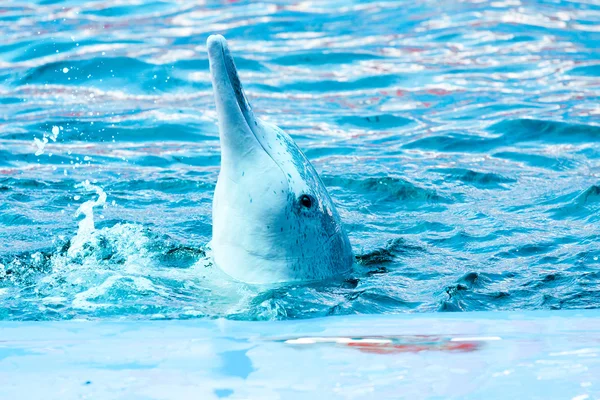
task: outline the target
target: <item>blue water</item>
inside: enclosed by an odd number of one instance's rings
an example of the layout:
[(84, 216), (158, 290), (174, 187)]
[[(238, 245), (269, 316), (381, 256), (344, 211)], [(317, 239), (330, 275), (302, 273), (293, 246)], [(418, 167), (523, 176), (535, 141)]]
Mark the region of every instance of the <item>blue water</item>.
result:
[[(122, 1), (3, 1), (0, 9), (0, 254), (0, 320), (216, 318), (263, 320), (305, 318), (341, 314), (375, 314), (446, 311), (600, 308), (600, 5), (595, 1), (438, 1), (218, 2)], [(338, 207), (358, 258), (352, 277), (343, 281), (279, 287), (253, 287), (229, 281), (210, 263), (211, 201), (219, 167), (219, 142), (205, 47), (206, 37), (214, 32), (226, 35), (256, 114), (288, 131), (316, 166)]]

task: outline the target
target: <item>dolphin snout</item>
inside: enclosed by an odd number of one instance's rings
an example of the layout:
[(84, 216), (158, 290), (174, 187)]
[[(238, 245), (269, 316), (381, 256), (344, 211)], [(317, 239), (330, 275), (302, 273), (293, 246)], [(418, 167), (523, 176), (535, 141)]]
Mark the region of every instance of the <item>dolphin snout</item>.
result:
[(226, 39), (221, 35), (216, 34), (214, 35), (210, 35), (207, 40), (207, 47), (209, 58), (213, 59), (217, 57), (221, 57), (223, 50), (227, 45)]
[(229, 51), (226, 39), (220, 35), (211, 35), (207, 40), (207, 48), (218, 119), (222, 154), (222, 158), (231, 160), (231, 164), (239, 159), (251, 149), (259, 146), (253, 130), (257, 124), (245, 95), (232, 57)]

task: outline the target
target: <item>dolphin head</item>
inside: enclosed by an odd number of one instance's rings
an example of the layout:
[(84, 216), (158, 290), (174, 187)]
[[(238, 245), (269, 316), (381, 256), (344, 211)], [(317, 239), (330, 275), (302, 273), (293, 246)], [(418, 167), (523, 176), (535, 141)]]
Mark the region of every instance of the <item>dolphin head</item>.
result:
[(244, 93), (236, 68), (225, 39), (218, 34), (208, 37), (207, 45), (219, 127), (221, 150), (221, 166), (213, 201), (213, 254), (216, 265), (233, 278), (243, 282), (256, 284), (320, 280), (347, 272), (354, 261), (350, 244), (332, 200), (314, 168), (290, 136), (277, 127), (256, 118)]

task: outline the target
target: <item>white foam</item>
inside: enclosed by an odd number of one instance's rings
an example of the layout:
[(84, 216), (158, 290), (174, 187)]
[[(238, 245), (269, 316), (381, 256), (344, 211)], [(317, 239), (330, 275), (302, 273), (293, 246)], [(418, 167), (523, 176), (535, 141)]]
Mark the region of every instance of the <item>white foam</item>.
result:
[(107, 195), (99, 186), (93, 185), (87, 180), (75, 186), (77, 188), (81, 187), (89, 191), (95, 191), (98, 196), (97, 200), (89, 200), (80, 205), (75, 214), (75, 218), (83, 214), (84, 218), (80, 221), (79, 221), (77, 234), (71, 241), (71, 245), (68, 251), (69, 256), (74, 257), (81, 249), (85, 242), (89, 241), (91, 234), (95, 231), (93, 208), (95, 207), (104, 205), (106, 202)]

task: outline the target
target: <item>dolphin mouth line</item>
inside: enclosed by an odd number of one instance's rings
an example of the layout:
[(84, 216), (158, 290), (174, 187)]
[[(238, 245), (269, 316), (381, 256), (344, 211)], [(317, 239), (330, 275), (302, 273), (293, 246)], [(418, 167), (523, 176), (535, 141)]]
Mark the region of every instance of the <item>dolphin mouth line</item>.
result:
[[(223, 41), (219, 40), (218, 44), (220, 49), (220, 62), (225, 71), (229, 85), (228, 89), (233, 91), (239, 110), (230, 110), (227, 112), (240, 112), (246, 125), (258, 144), (267, 155), (281, 171), (285, 174), (284, 170), (277, 160), (274, 158), (266, 146), (260, 140), (256, 131), (258, 125), (257, 120), (253, 113), (252, 109), (245, 95), (242, 84), (235, 65), (234, 60), (229, 51), (229, 46)], [(227, 118), (224, 114), (222, 117)]]
[(251, 122), (253, 118), (251, 114), (251, 109), (243, 91), (240, 79), (235, 66), (232, 56), (226, 53), (224, 45), (220, 44), (222, 60), (229, 81), (229, 85), (233, 91), (240, 111), (248, 127), (254, 136), (257, 137)]

